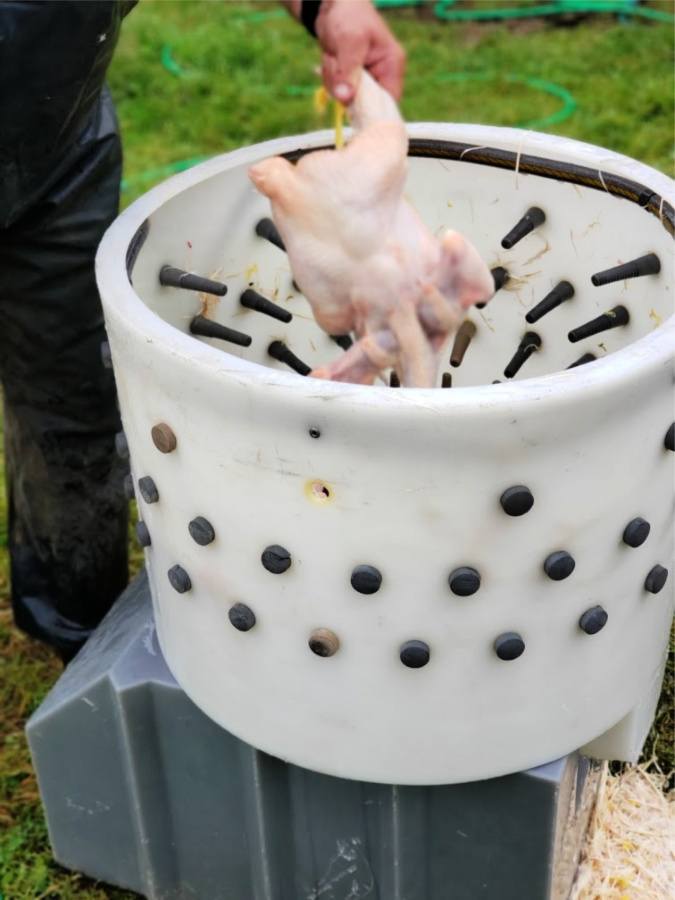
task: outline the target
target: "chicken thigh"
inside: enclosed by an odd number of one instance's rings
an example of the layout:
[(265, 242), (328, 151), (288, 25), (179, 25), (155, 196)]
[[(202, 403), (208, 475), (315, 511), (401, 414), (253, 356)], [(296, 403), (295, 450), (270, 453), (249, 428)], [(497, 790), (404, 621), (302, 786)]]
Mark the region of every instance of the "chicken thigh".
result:
[(304, 156), (294, 165), (280, 156), (255, 164), (248, 173), (256, 188), (271, 200), (273, 219), (285, 244), (295, 281), (309, 301), (318, 324), (330, 335), (354, 332), (359, 340), (338, 359), (311, 372), (311, 376), (370, 385), (381, 371), (394, 367), (403, 386), (432, 387), (436, 381), (440, 352), (471, 304), (489, 299), (494, 291), (493, 277), (474, 247), (458, 233), (450, 230), (439, 239), (432, 234), (403, 195), (408, 147), (407, 132), (394, 100), (365, 72), (361, 72), (357, 91), (349, 112), (355, 134), (344, 149), (315, 151)]

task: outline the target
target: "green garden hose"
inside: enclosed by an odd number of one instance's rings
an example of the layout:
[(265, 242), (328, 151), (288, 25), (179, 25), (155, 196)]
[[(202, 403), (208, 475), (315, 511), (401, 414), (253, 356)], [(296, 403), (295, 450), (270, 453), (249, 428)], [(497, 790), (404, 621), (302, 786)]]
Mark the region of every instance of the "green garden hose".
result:
[[(637, 4), (636, 0), (557, 0), (539, 5), (514, 6), (485, 8), (456, 9), (456, 0), (438, 0), (433, 8), (436, 17), (445, 21), (469, 21), (506, 20), (518, 18), (547, 16), (574, 13), (607, 13), (645, 18), (657, 21), (672, 23), (675, 19), (672, 14)], [(376, 0), (376, 5), (382, 4), (387, 5), (387, 0)]]
[(189, 77), (190, 71), (185, 69), (177, 63), (173, 57), (171, 45), (166, 44), (162, 46), (161, 53), (161, 63), (164, 69), (176, 77)]
[[(637, 17), (671, 23), (675, 21), (675, 15), (649, 7), (639, 5), (639, 0), (555, 0), (537, 5), (478, 7), (463, 9), (456, 9), (457, 0), (437, 0), (434, 6), (434, 13), (438, 19), (449, 21), (471, 21), (504, 20), (519, 18), (558, 15), (569, 13), (605, 13)], [(424, 5), (425, 0), (374, 0), (375, 6), (385, 9), (389, 8), (418, 7)]]

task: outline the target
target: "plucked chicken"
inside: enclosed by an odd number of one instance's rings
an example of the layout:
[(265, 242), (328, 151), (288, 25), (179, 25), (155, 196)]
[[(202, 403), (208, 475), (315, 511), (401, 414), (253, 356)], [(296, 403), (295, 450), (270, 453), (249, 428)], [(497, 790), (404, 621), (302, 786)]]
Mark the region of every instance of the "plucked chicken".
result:
[(408, 142), (406, 130), (394, 99), (364, 71), (360, 73), (358, 88), (348, 113), (355, 133), (344, 149), (315, 151), (302, 157), (295, 165), (279, 156), (254, 165), (248, 173), (256, 188), (271, 201), (273, 219), (285, 244), (295, 281), (309, 301), (318, 324), (330, 335), (353, 333), (359, 338), (341, 357), (311, 372), (312, 376), (346, 382), (371, 384), (382, 371), (394, 368), (403, 386), (430, 387), (436, 383), (440, 353), (472, 304), (490, 299), (495, 289), (492, 275), (474, 247), (457, 231), (448, 231), (438, 239), (430, 231), (404, 196)]

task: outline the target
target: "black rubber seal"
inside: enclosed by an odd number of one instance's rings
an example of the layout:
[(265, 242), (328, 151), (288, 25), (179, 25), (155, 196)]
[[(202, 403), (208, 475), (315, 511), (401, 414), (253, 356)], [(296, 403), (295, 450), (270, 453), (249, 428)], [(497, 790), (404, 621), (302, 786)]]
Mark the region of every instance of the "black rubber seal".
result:
[[(410, 138), (408, 155), (412, 157), (426, 157), (485, 165), (567, 182), (602, 191), (637, 204), (659, 219), (670, 234), (675, 236), (675, 210), (661, 196), (644, 185), (611, 173), (557, 160), (523, 154), (496, 148), (476, 146), (458, 142), (433, 139)], [(330, 144), (320, 147), (295, 150), (283, 155), (293, 163), (306, 154), (318, 150), (333, 149)]]

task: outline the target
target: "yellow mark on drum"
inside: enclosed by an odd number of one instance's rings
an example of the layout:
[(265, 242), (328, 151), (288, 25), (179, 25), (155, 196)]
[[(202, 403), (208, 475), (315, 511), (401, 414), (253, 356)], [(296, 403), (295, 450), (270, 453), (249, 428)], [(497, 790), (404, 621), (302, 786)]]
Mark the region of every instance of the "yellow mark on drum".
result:
[(663, 321), (662, 317), (652, 308), (649, 313), (650, 320), (651, 318), (655, 324), (655, 328), (661, 325)]
[(317, 480), (311, 480), (306, 482), (305, 487), (305, 493), (308, 498), (315, 503), (320, 504), (325, 504), (331, 501), (334, 495), (332, 487), (324, 482)]

